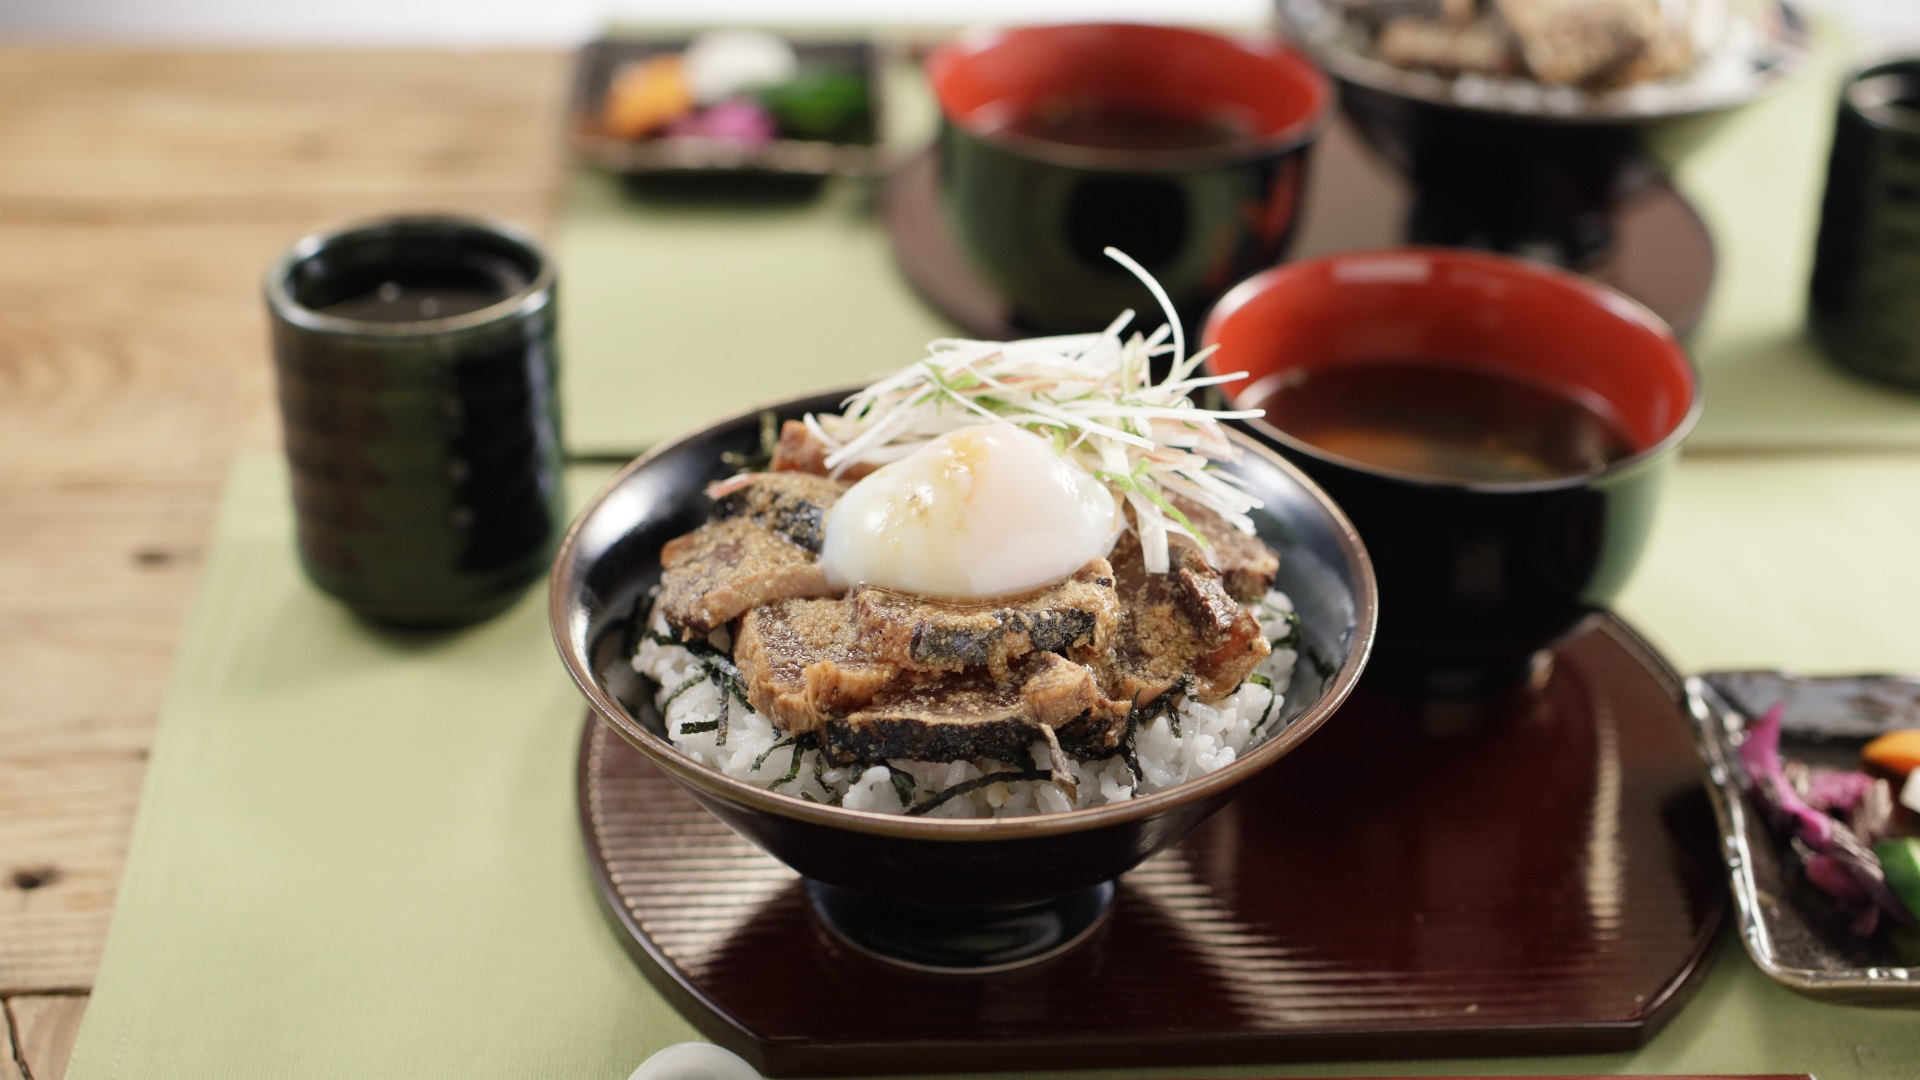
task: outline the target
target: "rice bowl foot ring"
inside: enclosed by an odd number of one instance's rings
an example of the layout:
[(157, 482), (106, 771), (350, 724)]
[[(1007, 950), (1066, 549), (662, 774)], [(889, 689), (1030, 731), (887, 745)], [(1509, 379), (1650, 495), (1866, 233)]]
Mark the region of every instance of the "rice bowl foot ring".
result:
[(953, 974), (990, 974), (1037, 964), (1067, 952), (1091, 936), (1111, 911), (1116, 890), (1110, 881), (1039, 903), (1003, 906), (938, 905), (885, 900), (807, 879), (806, 892), (814, 910), (828, 929), (844, 943), (873, 958), (919, 971)]

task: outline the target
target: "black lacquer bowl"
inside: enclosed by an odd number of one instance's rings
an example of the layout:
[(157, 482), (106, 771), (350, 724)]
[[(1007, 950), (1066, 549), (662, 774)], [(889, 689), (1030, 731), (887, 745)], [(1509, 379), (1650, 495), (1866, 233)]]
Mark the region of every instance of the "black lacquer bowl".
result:
[(1672, 121), (1742, 107), (1770, 93), (1803, 67), (1811, 49), (1809, 27), (1793, 7), (1775, 0), (1750, 13), (1721, 49), (1732, 52), (1700, 64), (1689, 74), (1596, 93), (1534, 84), (1525, 79), (1450, 78), (1395, 66), (1368, 54), (1343, 20), (1343, 0), (1276, 0), (1276, 15), (1286, 34), (1328, 71), (1338, 86), (1342, 110), (1372, 149), (1406, 178), (1417, 193), (1404, 234), (1408, 243), (1469, 247), (1531, 257), (1575, 267), (1592, 265), (1612, 243), (1611, 215), (1616, 207), (1652, 181), (1660, 169), (1647, 150), (1647, 133)]
[[(1307, 155), (1332, 111), (1332, 85), (1305, 56), (1272, 39), (1231, 37), (1176, 27), (1123, 24), (1074, 24), (961, 34), (930, 56), (926, 71), (944, 117), (936, 144), (943, 207), (956, 242), (977, 273), (1008, 300), (1021, 324), (1049, 334), (1099, 330), (1121, 309), (1154, 310), (1153, 296), (1103, 252), (1115, 247), (1139, 261), (1160, 284), (1184, 319), (1195, 319), (1237, 280), (1280, 260), (1298, 219)], [(1221, 144), (1158, 147), (1065, 142), (1020, 129), (1014, 120), (1077, 106), (1187, 121), (1201, 126), (1231, 116), (1238, 133)]]
[[(1301, 619), (1304, 648), (1271, 737), (1222, 770), (1129, 802), (1050, 815), (991, 820), (900, 817), (817, 804), (741, 782), (685, 756), (670, 744), (652, 700), (655, 686), (632, 671), (637, 612), (660, 577), (660, 547), (706, 520), (713, 507), (703, 488), (734, 471), (722, 456), (758, 450), (763, 410), (782, 420), (813, 412), (834, 412), (848, 390), (778, 403), (721, 420), (657, 448), (628, 466), (600, 492), (575, 523), (560, 549), (553, 577), (550, 616), (558, 651), (594, 711), (731, 828), (810, 879), (816, 907), (836, 930), (863, 948), (916, 966), (981, 970), (1051, 954), (1091, 928), (1105, 908), (1113, 879), (1179, 838), (1229, 801), (1244, 782), (1294, 749), (1332, 714), (1358, 679), (1374, 638), (1376, 594), (1372, 571), (1359, 537), (1339, 509), (1294, 467), (1244, 435), (1232, 435), (1245, 454), (1232, 468), (1267, 505), (1253, 514), (1262, 537), (1282, 554), (1277, 587), (1291, 595)], [(946, 945), (919, 940), (946, 927), (966, 927), (997, 942), (974, 955), (955, 959)], [(1023, 944), (1007, 944), (1037, 925), (1051, 927)], [(968, 953), (978, 941), (949, 945)]]

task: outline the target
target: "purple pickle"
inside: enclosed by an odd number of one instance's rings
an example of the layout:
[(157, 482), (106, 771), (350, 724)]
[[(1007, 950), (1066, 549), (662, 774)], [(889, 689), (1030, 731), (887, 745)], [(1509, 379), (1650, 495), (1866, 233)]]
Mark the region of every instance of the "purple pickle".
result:
[(1843, 824), (1810, 804), (1809, 799), (1845, 813), (1865, 797), (1872, 781), (1862, 775), (1862, 783), (1839, 780), (1832, 770), (1821, 770), (1808, 777), (1809, 795), (1805, 797), (1795, 786), (1780, 758), (1779, 746), (1786, 703), (1780, 701), (1749, 727), (1738, 752), (1756, 797), (1780, 826), (1789, 828), (1800, 850), (1807, 879), (1832, 898), (1850, 918), (1853, 931), (1864, 937), (1874, 933), (1883, 911), (1901, 925), (1912, 925), (1915, 919), (1886, 883), (1884, 872), (1868, 846)]
[(666, 128), (666, 134), (673, 136), (691, 136), (732, 141), (747, 147), (759, 146), (773, 139), (776, 130), (773, 117), (756, 102), (745, 99), (733, 99), (676, 120)]
[(1816, 810), (1842, 815), (1850, 814), (1875, 785), (1875, 779), (1860, 771), (1816, 767), (1807, 771), (1805, 787), (1805, 801)]
[(1878, 924), (1880, 911), (1872, 896), (1859, 882), (1846, 861), (1829, 854), (1813, 854), (1806, 858), (1804, 864), (1806, 876), (1812, 883), (1835, 899), (1851, 915), (1851, 928), (1858, 935), (1864, 937), (1871, 936)]
[(1835, 821), (1809, 806), (1795, 789), (1786, 773), (1779, 756), (1779, 745), (1785, 702), (1775, 704), (1761, 719), (1749, 727), (1746, 738), (1739, 748), (1741, 761), (1764, 803), (1777, 815), (1793, 825), (1795, 834), (1816, 852), (1824, 852), (1831, 844)]

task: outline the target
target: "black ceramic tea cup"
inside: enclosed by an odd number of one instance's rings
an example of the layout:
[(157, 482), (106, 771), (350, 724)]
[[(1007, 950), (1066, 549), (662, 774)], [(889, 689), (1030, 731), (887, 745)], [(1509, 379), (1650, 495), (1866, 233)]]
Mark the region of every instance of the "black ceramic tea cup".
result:
[(264, 282), (303, 568), (313, 583), (367, 619), (399, 626), (449, 626), (479, 621), (505, 608), (548, 569), (566, 522), (556, 391), (554, 268), (535, 242), (509, 225), (457, 217), (409, 216), (374, 221), (304, 238), (271, 267)]
[(1862, 376), (1920, 390), (1920, 57), (1875, 61), (1854, 72), (1843, 86), (1831, 152), (1810, 296), (1810, 329), (1832, 361)]
[(1522, 260), (1461, 250), (1411, 248), (1339, 255), (1289, 264), (1253, 277), (1224, 297), (1204, 327), (1215, 373), (1249, 372), (1250, 381), (1232, 384), (1236, 405), (1269, 409), (1249, 426), (1321, 485), (1352, 519), (1374, 560), (1381, 597), (1380, 629), (1369, 678), (1376, 684), (1428, 695), (1480, 695), (1526, 678), (1543, 650), (1618, 595), (1643, 551), (1665, 475), (1700, 411), (1697, 374), (1671, 329), (1637, 303), (1591, 280)]
[(1089, 23), (966, 34), (936, 51), (927, 67), (944, 118), (938, 148), (943, 203), (953, 232), (970, 263), (1011, 305), (1019, 322), (1044, 333), (1098, 330), (1123, 309), (1154, 310), (1155, 301), (1131, 274), (1102, 253), (1109, 245), (1129, 254), (1157, 278), (1185, 318), (1195, 319), (1235, 281), (1280, 259), (1298, 215), (1307, 151), (1331, 112), (1332, 87), (1309, 60), (1276, 41), (1236, 39), (1177, 27)]

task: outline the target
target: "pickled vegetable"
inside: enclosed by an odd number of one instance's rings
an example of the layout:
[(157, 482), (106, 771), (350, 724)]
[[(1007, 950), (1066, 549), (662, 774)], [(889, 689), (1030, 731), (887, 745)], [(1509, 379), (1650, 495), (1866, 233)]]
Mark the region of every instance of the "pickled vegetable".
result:
[(1888, 733), (1875, 738), (1865, 746), (1862, 752), (1863, 763), (1871, 770), (1895, 778), (1904, 779), (1920, 767), (1920, 729), (1906, 729)]

